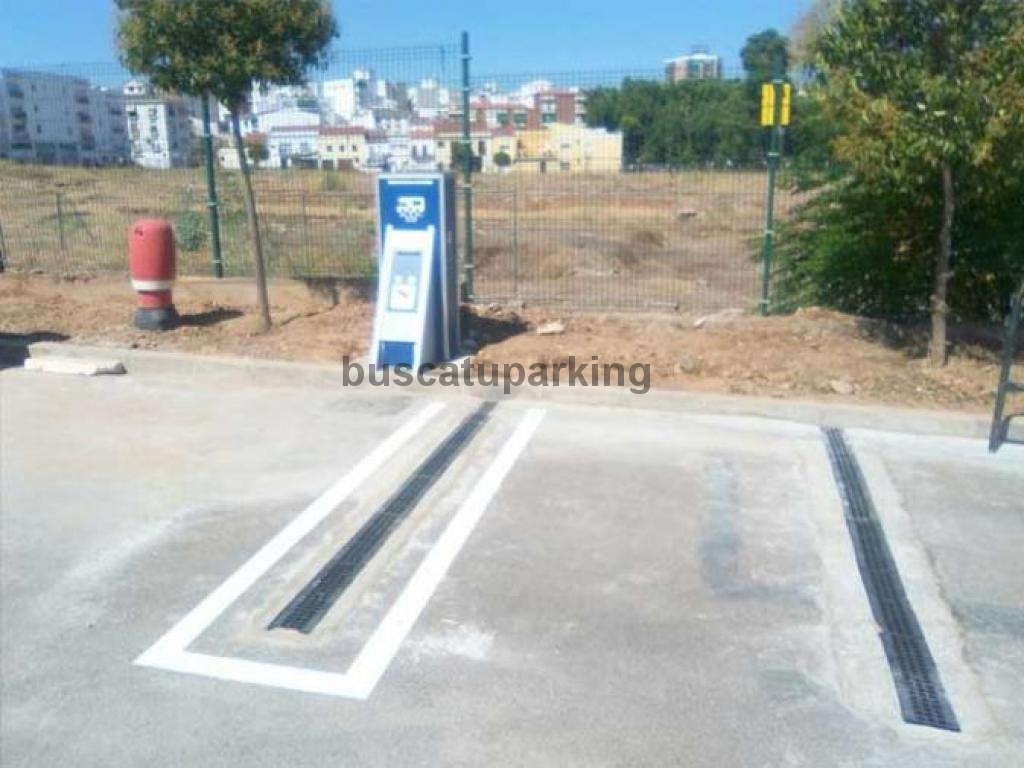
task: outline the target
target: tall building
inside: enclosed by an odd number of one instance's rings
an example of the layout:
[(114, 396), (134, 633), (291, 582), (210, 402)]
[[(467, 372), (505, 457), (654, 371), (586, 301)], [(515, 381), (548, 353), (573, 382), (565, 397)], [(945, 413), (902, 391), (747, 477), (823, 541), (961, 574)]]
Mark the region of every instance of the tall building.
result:
[(408, 90), (412, 101), (413, 110), (417, 118), (428, 120), (434, 120), (445, 114), (449, 106), (450, 94), (448, 89), (441, 87), (436, 79), (425, 79), (417, 86)]
[(51, 164), (111, 164), (127, 161), (123, 104), (118, 94), (92, 88), (88, 80), (73, 76), (13, 69), (0, 69), (0, 157)]
[(722, 78), (722, 58), (704, 51), (697, 51), (690, 54), (665, 61), (666, 82), (675, 83), (685, 80), (718, 79)]
[(331, 122), (349, 123), (355, 115), (357, 110), (356, 87), (354, 79), (349, 78), (329, 80), (323, 82), (321, 88), (322, 103)]
[(110, 165), (127, 163), (131, 156), (131, 148), (127, 130), (126, 100), (123, 94), (115, 89), (95, 88), (90, 91), (90, 104), (95, 120), (95, 135), (96, 139), (95, 162), (101, 165)]
[(166, 169), (188, 165), (193, 138), (188, 105), (184, 99), (156, 94), (146, 85), (138, 81), (131, 81), (124, 87), (125, 107), (132, 162), (146, 168)]

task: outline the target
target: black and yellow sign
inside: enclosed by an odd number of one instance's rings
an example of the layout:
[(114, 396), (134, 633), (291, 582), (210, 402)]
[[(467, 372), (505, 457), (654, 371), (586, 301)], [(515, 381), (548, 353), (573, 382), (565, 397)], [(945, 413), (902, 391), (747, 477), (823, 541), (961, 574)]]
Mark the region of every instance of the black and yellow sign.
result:
[[(775, 101), (776, 85), (771, 83), (762, 84), (761, 113), (761, 125), (765, 127), (772, 127), (776, 125), (776, 106)], [(790, 125), (792, 85), (787, 82), (779, 86), (782, 93), (782, 101), (779, 113), (779, 125), (786, 126)]]

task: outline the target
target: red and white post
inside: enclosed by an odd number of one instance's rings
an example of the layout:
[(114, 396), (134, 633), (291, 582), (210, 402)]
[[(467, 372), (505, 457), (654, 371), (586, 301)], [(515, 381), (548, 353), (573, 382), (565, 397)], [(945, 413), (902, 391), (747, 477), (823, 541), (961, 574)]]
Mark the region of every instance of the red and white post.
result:
[(139, 297), (134, 319), (135, 326), (144, 330), (168, 330), (177, 324), (178, 316), (172, 302), (172, 289), (176, 276), (176, 256), (173, 229), (169, 222), (159, 219), (141, 219), (133, 225), (130, 237), (128, 260), (132, 285)]

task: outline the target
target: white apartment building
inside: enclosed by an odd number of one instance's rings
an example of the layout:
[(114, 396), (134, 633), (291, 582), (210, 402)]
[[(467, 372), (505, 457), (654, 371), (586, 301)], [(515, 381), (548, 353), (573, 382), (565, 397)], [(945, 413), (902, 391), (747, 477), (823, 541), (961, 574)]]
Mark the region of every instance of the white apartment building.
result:
[(317, 94), (306, 85), (290, 86), (267, 86), (259, 85), (254, 87), (250, 95), (249, 102), (250, 112), (257, 113), (268, 112), (291, 108), (318, 109)]
[(350, 123), (357, 112), (357, 101), (355, 80), (351, 78), (324, 81), (321, 86), (321, 92), (322, 104), (332, 123)]
[(164, 169), (185, 166), (188, 162), (193, 140), (190, 119), (191, 115), (185, 100), (180, 98), (158, 96), (143, 84), (137, 81), (131, 81), (124, 87), (125, 107), (132, 162), (145, 168)]
[(123, 162), (127, 157), (116, 114), (122, 108), (103, 91), (94, 91), (87, 79), (57, 74), (11, 69), (0, 69), (0, 156), (18, 160), (51, 164), (105, 164)]
[(255, 133), (269, 134), (278, 128), (299, 126), (314, 129), (314, 134), (321, 124), (321, 116), (319, 110), (295, 107), (284, 107), (265, 112), (249, 114), (241, 118), (240, 125), (243, 136)]
[(448, 89), (441, 87), (435, 79), (425, 79), (418, 86), (409, 89), (409, 94), (416, 117), (423, 120), (434, 120), (447, 115), (450, 101), (450, 93)]
[(269, 156), (265, 167), (278, 168), (285, 168), (297, 166), (308, 166), (315, 167), (319, 166), (318, 143), (321, 128), (317, 125), (276, 126), (268, 132), (268, 148)]
[(721, 57), (702, 51), (696, 52), (665, 61), (665, 67), (666, 81), (670, 83), (696, 79), (722, 79), (722, 62)]
[(128, 135), (126, 107), (126, 100), (123, 93), (115, 90), (95, 88), (90, 91), (90, 105), (95, 121), (95, 162), (100, 165), (115, 165), (129, 162), (131, 155), (131, 147)]

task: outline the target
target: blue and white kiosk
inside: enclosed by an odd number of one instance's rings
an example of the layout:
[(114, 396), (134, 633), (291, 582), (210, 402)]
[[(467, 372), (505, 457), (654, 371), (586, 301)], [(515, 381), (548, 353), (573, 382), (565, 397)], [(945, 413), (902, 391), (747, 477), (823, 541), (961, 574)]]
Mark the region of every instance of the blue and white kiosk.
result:
[(460, 344), (458, 277), (454, 177), (444, 173), (391, 173), (379, 175), (377, 191), (379, 234), (378, 256), (379, 276), (378, 296), (370, 361), (378, 366), (405, 364), (414, 367), (447, 361), (458, 353)]

